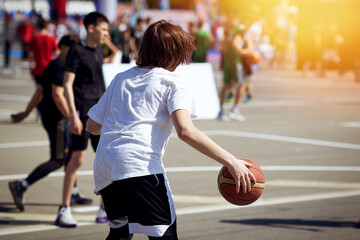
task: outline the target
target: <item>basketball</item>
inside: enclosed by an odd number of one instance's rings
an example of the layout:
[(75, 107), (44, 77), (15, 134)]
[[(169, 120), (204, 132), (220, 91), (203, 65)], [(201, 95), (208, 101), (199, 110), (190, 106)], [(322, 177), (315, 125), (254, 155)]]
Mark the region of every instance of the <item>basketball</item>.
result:
[(258, 64), (261, 60), (262, 58), (260, 53), (256, 52), (254, 52), (251, 57), (251, 63), (254, 64)]
[(254, 161), (247, 159), (242, 158), (240, 159), (253, 164), (249, 168), (251, 172), (252, 172), (256, 179), (256, 184), (252, 183), (251, 191), (246, 193), (243, 192), (241, 188), (238, 194), (236, 191), (236, 185), (234, 179), (228, 170), (226, 166), (223, 166), (219, 172), (217, 181), (218, 183), (218, 188), (222, 196), (229, 202), (235, 205), (248, 205), (254, 202), (260, 198), (265, 187), (265, 178), (262, 170), (259, 165), (257, 165)]

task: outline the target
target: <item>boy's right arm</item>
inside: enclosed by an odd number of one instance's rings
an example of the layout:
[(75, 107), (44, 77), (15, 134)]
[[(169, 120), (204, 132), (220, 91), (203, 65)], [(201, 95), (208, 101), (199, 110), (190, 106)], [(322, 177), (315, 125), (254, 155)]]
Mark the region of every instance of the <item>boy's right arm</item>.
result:
[(43, 88), (41, 84), (38, 84), (36, 89), (32, 97), (27, 106), (25, 111), (14, 114), (11, 115), (11, 121), (14, 123), (18, 123), (25, 119), (31, 112), (33, 109), (33, 108), (37, 106), (42, 98)]
[(75, 104), (75, 99), (73, 89), (73, 85), (75, 78), (75, 73), (65, 71), (64, 76), (64, 91), (69, 110), (70, 114), (70, 119), (69, 117), (70, 125), (70, 132), (76, 135), (81, 135), (83, 128), (82, 122), (81, 121), (77, 113), (76, 107)]
[(86, 125), (86, 130), (92, 134), (95, 135), (100, 135), (101, 131), (102, 125), (94, 121), (93, 119), (89, 118)]
[(52, 84), (52, 97), (56, 106), (65, 118), (70, 119), (70, 114), (68, 106), (64, 93), (64, 87), (55, 85), (56, 84)]
[(251, 190), (251, 180), (256, 183), (256, 180), (254, 176), (248, 168), (251, 164), (237, 158), (222, 148), (213, 141), (206, 135), (193, 125), (189, 112), (185, 110), (180, 109), (173, 112), (171, 116), (174, 125), (179, 138), (200, 152), (215, 160), (220, 163), (224, 165), (228, 168), (236, 183), (236, 189), (238, 193), (241, 186), (244, 193)]

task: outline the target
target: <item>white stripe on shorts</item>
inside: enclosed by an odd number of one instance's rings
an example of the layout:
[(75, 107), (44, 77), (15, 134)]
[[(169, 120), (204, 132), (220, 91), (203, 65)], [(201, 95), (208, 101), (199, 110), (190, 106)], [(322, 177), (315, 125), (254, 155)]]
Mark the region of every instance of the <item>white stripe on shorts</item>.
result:
[(128, 223), (128, 218), (127, 216), (122, 218), (114, 220), (109, 220), (108, 223), (109, 227), (112, 228), (120, 228), (124, 226)]

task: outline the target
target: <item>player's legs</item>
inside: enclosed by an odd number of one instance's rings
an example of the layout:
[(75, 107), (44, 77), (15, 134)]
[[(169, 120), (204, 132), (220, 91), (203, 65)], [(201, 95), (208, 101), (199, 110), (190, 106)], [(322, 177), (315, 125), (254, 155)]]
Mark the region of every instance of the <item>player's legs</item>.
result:
[(232, 85), (230, 84), (224, 84), (220, 92), (220, 106), (223, 106), (225, 102), (225, 97), (228, 91), (231, 89)]
[(223, 84), (222, 88), (220, 92), (220, 111), (217, 118), (222, 121), (229, 121), (228, 117), (225, 114), (224, 105), (225, 101), (225, 97), (226, 95), (232, 87), (232, 84)]
[(107, 214), (108, 218), (108, 223), (110, 230), (106, 240), (116, 240), (121, 239), (123, 240), (132, 239), (133, 235), (129, 233), (129, 225), (127, 209), (127, 205), (128, 203), (124, 193), (124, 189), (121, 184), (122, 181), (117, 181), (113, 183), (101, 190), (101, 197), (103, 204), (106, 209)]
[(236, 93), (234, 105), (236, 105), (237, 106), (240, 102), (242, 98), (245, 85), (243, 84), (238, 84), (236, 88)]
[(243, 88), (244, 90), (244, 84), (240, 83), (242, 84), (238, 84), (238, 85), (236, 88), (236, 92), (234, 105), (233, 106), (229, 113), (229, 118), (234, 119), (232, 120), (243, 121), (245, 120), (245, 117), (241, 114), (239, 109), (238, 106), (242, 98)]
[(142, 233), (151, 236), (159, 236), (157, 237), (149, 237), (149, 239), (177, 239), (176, 224), (176, 219), (174, 205), (169, 187), (166, 178), (164, 174), (158, 174), (138, 177), (116, 181), (106, 187), (100, 192), (103, 199), (106, 211), (109, 219), (108, 223), (110, 228), (109, 238), (116, 235), (118, 237), (130, 237), (130, 233)]
[(69, 149), (69, 141), (67, 127), (67, 122), (64, 118), (59, 121), (55, 122), (49, 122), (43, 121), (43, 125), (48, 135), (49, 140), (50, 144), (50, 154), (51, 152), (50, 160), (43, 163), (39, 165), (29, 174), (27, 178), (20, 181), (15, 181), (9, 182), (9, 188), (13, 197), (15, 204), (19, 210), (24, 211), (23, 195), (27, 188), (34, 183), (39, 180), (61, 167), (64, 163), (66, 157), (68, 157)]
[(48, 123), (45, 121), (43, 121), (43, 125), (47, 132), (50, 143), (50, 161), (44, 163), (40, 165), (32, 171), (26, 179), (25, 179), (28, 183), (30, 185), (37, 181), (46, 176), (53, 171), (54, 171), (63, 166), (66, 160), (69, 156), (69, 152), (70, 140), (68, 129), (69, 128), (68, 123), (65, 119), (61, 119), (60, 121), (52, 123), (52, 122)]
[(237, 77), (237, 85), (236, 89), (234, 105), (233, 106), (229, 113), (229, 118), (239, 121), (243, 121), (246, 119), (245, 118), (240, 112), (238, 106), (242, 98), (244, 86), (244, 82), (246, 82), (246, 79), (244, 75), (244, 71), (243, 66), (241, 63), (237, 63), (236, 65)]
[[(108, 220), (106, 212), (104, 206), (103, 201), (101, 195), (100, 197), (100, 204), (99, 209), (97, 212), (95, 220), (98, 223), (106, 223)], [(90, 134), (91, 145), (94, 151), (95, 153), (100, 139), (100, 135), (94, 135)]]
[(177, 233), (177, 229), (176, 224), (177, 226), (176, 219), (175, 221), (166, 231), (162, 237), (154, 237), (148, 236), (149, 240), (178, 240)]
[(66, 168), (65, 173), (63, 189), (63, 193), (62, 204), (64, 206), (70, 206), (71, 195), (72, 193), (72, 189), (75, 183), (76, 179), (76, 174), (78, 170), (81, 166), (85, 160), (86, 150), (80, 150), (72, 152), (70, 160)]
[(63, 187), (62, 198), (62, 203), (59, 209), (55, 223), (57, 225), (61, 227), (76, 227), (78, 222), (72, 217), (70, 208), (72, 189), (75, 183), (76, 179), (76, 174), (78, 170), (83, 163), (85, 159), (86, 151), (89, 137), (89, 133), (84, 129), (81, 136), (73, 134), (71, 142), (72, 142), (71, 147), (71, 156), (69, 161), (66, 167)]
[(110, 228), (110, 231), (106, 239), (107, 240), (131, 240), (133, 238), (133, 234), (129, 234), (129, 230), (128, 225), (123, 226), (125, 227), (119, 228)]

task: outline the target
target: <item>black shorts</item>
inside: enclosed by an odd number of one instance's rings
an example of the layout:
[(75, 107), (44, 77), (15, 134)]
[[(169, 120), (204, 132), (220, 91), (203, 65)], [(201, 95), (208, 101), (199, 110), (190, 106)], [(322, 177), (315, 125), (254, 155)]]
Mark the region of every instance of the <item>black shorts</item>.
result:
[(50, 143), (50, 150), (51, 160), (64, 160), (69, 153), (69, 148), (71, 141), (71, 140), (68, 121), (66, 119), (62, 119), (56, 122), (48, 122), (43, 120), (43, 125), (48, 135)]
[(154, 237), (162, 237), (166, 231), (167, 235), (176, 236), (176, 227), (174, 231), (167, 231), (170, 226), (174, 223), (176, 219), (174, 203), (170, 189), (165, 174), (147, 175), (146, 176), (130, 178), (114, 182), (100, 191), (102, 197), (110, 228), (114, 228), (129, 227), (129, 234), (140, 233)]
[(72, 138), (71, 143), (72, 141), (71, 147), (71, 151), (77, 151), (86, 150), (87, 148), (88, 143), (89, 139), (90, 138), (93, 149), (95, 152), (98, 145), (100, 137), (99, 135), (93, 135), (86, 131), (86, 123), (89, 118), (90, 117), (80, 117), (80, 119), (83, 125), (83, 130), (80, 136), (78, 135), (72, 134), (71, 137)]

